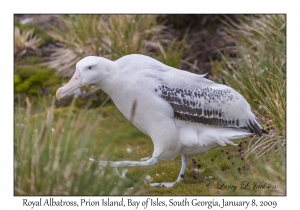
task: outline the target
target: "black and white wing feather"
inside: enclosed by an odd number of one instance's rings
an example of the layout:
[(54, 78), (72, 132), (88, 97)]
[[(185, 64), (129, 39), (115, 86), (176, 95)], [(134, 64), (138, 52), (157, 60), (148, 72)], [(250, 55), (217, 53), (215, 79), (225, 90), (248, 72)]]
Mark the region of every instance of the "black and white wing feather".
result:
[[(244, 129), (261, 136), (262, 134), (262, 127), (254, 115), (251, 111), (250, 106), (244, 98), (243, 96), (233, 89), (225, 85), (217, 84), (204, 78), (200, 75), (195, 75), (188, 72), (180, 71), (181, 77), (177, 77), (172, 80), (160, 80), (160, 85), (156, 85), (155, 92), (170, 104), (174, 111), (174, 116), (176, 119), (209, 125), (223, 127)], [(172, 71), (164, 73), (167, 74), (172, 74)], [(161, 74), (160, 78), (164, 78)], [(168, 75), (168, 78), (172, 77)]]

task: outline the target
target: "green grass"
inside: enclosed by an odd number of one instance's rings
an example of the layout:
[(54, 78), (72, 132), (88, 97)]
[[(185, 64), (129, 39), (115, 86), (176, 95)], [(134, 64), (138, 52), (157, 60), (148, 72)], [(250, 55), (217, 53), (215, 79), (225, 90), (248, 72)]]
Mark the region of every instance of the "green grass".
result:
[[(111, 134), (104, 133), (109, 136), (106, 136), (97, 132), (101, 127), (102, 115), (100, 110), (93, 111), (89, 110), (73, 110), (73, 107), (62, 110), (58, 109), (54, 109), (54, 100), (51, 106), (45, 109), (35, 110), (33, 115), (31, 111), (31, 104), (26, 97), (26, 110), (19, 105), (15, 109), (15, 136), (14, 143), (15, 195), (122, 195), (128, 192), (127, 188), (132, 187), (131, 193), (134, 193), (138, 188), (140, 184), (137, 179), (135, 183), (128, 179), (119, 177), (113, 173), (112, 169), (108, 168), (101, 169), (95, 164), (91, 164), (87, 158), (97, 155), (103, 158), (112, 158), (110, 155), (104, 157), (106, 151), (108, 155), (113, 148), (114, 138), (108, 138)], [(100, 146), (97, 139), (103, 137), (102, 143)]]
[(228, 85), (237, 90), (244, 96), (251, 106), (252, 109), (262, 122), (269, 134), (264, 136), (260, 141), (252, 150), (259, 150), (259, 156), (278, 143), (285, 146), (286, 138), (286, 21), (284, 15), (259, 15), (258, 17), (254, 16), (240, 16), (239, 19), (240, 24), (238, 25), (231, 21), (232, 26), (227, 26), (226, 31), (236, 38), (236, 49), (238, 56), (235, 60), (224, 54), (222, 61), (216, 65), (216, 78), (223, 79)]

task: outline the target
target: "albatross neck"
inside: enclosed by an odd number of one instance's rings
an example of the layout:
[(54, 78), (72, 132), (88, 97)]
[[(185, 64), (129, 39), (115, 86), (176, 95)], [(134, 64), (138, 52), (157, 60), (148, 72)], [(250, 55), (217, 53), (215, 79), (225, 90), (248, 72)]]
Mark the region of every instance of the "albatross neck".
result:
[(114, 95), (114, 94), (118, 88), (118, 87), (120, 83), (120, 77), (119, 72), (120, 74), (120, 69), (118, 65), (113, 61), (107, 60), (108, 62), (105, 63), (106, 67), (106, 72), (103, 79), (98, 83), (99, 87), (110, 96)]

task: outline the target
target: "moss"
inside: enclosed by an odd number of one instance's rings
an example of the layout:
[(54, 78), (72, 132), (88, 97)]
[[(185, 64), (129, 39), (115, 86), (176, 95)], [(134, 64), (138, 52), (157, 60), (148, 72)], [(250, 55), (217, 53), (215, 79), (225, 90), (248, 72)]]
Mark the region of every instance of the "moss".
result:
[(29, 90), (31, 86), (31, 81), (27, 81), (29, 80), (25, 81), (22, 83), (16, 86), (15, 89), (16, 92), (23, 93)]
[(60, 77), (56, 75), (54, 70), (40, 66), (31, 66), (27, 67), (21, 66), (23, 67), (17, 67), (15, 71), (15, 92), (18, 93), (28, 93), (32, 95), (35, 95), (39, 93), (43, 93), (43, 91), (50, 88), (50, 93), (52, 93), (55, 91), (51, 88), (55, 88), (60, 85), (61, 81)]
[(18, 77), (20, 76), (15, 74), (14, 77), (14, 85), (15, 87), (21, 83), (22, 81), (20, 77)]
[(31, 88), (29, 91), (30, 94), (33, 95), (37, 95), (39, 93), (39, 89), (37, 88)]

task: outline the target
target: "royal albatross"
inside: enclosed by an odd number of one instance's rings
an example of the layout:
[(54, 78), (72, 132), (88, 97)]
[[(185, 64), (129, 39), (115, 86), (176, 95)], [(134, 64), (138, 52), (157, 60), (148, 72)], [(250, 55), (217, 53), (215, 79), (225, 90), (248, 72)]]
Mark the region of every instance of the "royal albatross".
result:
[(175, 183), (181, 180), (186, 168), (189, 155), (202, 154), (214, 148), (228, 144), (234, 145), (233, 140), (256, 134), (262, 136), (262, 127), (251, 110), (249, 105), (242, 95), (228, 86), (215, 83), (201, 76), (171, 67), (144, 55), (132, 54), (113, 61), (101, 57), (89, 56), (84, 58), (76, 64), (76, 70), (70, 81), (64, 86), (57, 90), (56, 95), (58, 101), (71, 91), (83, 86), (93, 84), (97, 85), (107, 93), (124, 116), (129, 120), (140, 130), (152, 139), (154, 146), (154, 150), (151, 158), (145, 161), (128, 161), (112, 162), (91, 160), (103, 166), (108, 164), (112, 167), (129, 166), (149, 166), (155, 164), (158, 159), (173, 160), (178, 154), (182, 154), (182, 165), (177, 181), (170, 183), (153, 183), (152, 186), (160, 186), (171, 187)]

